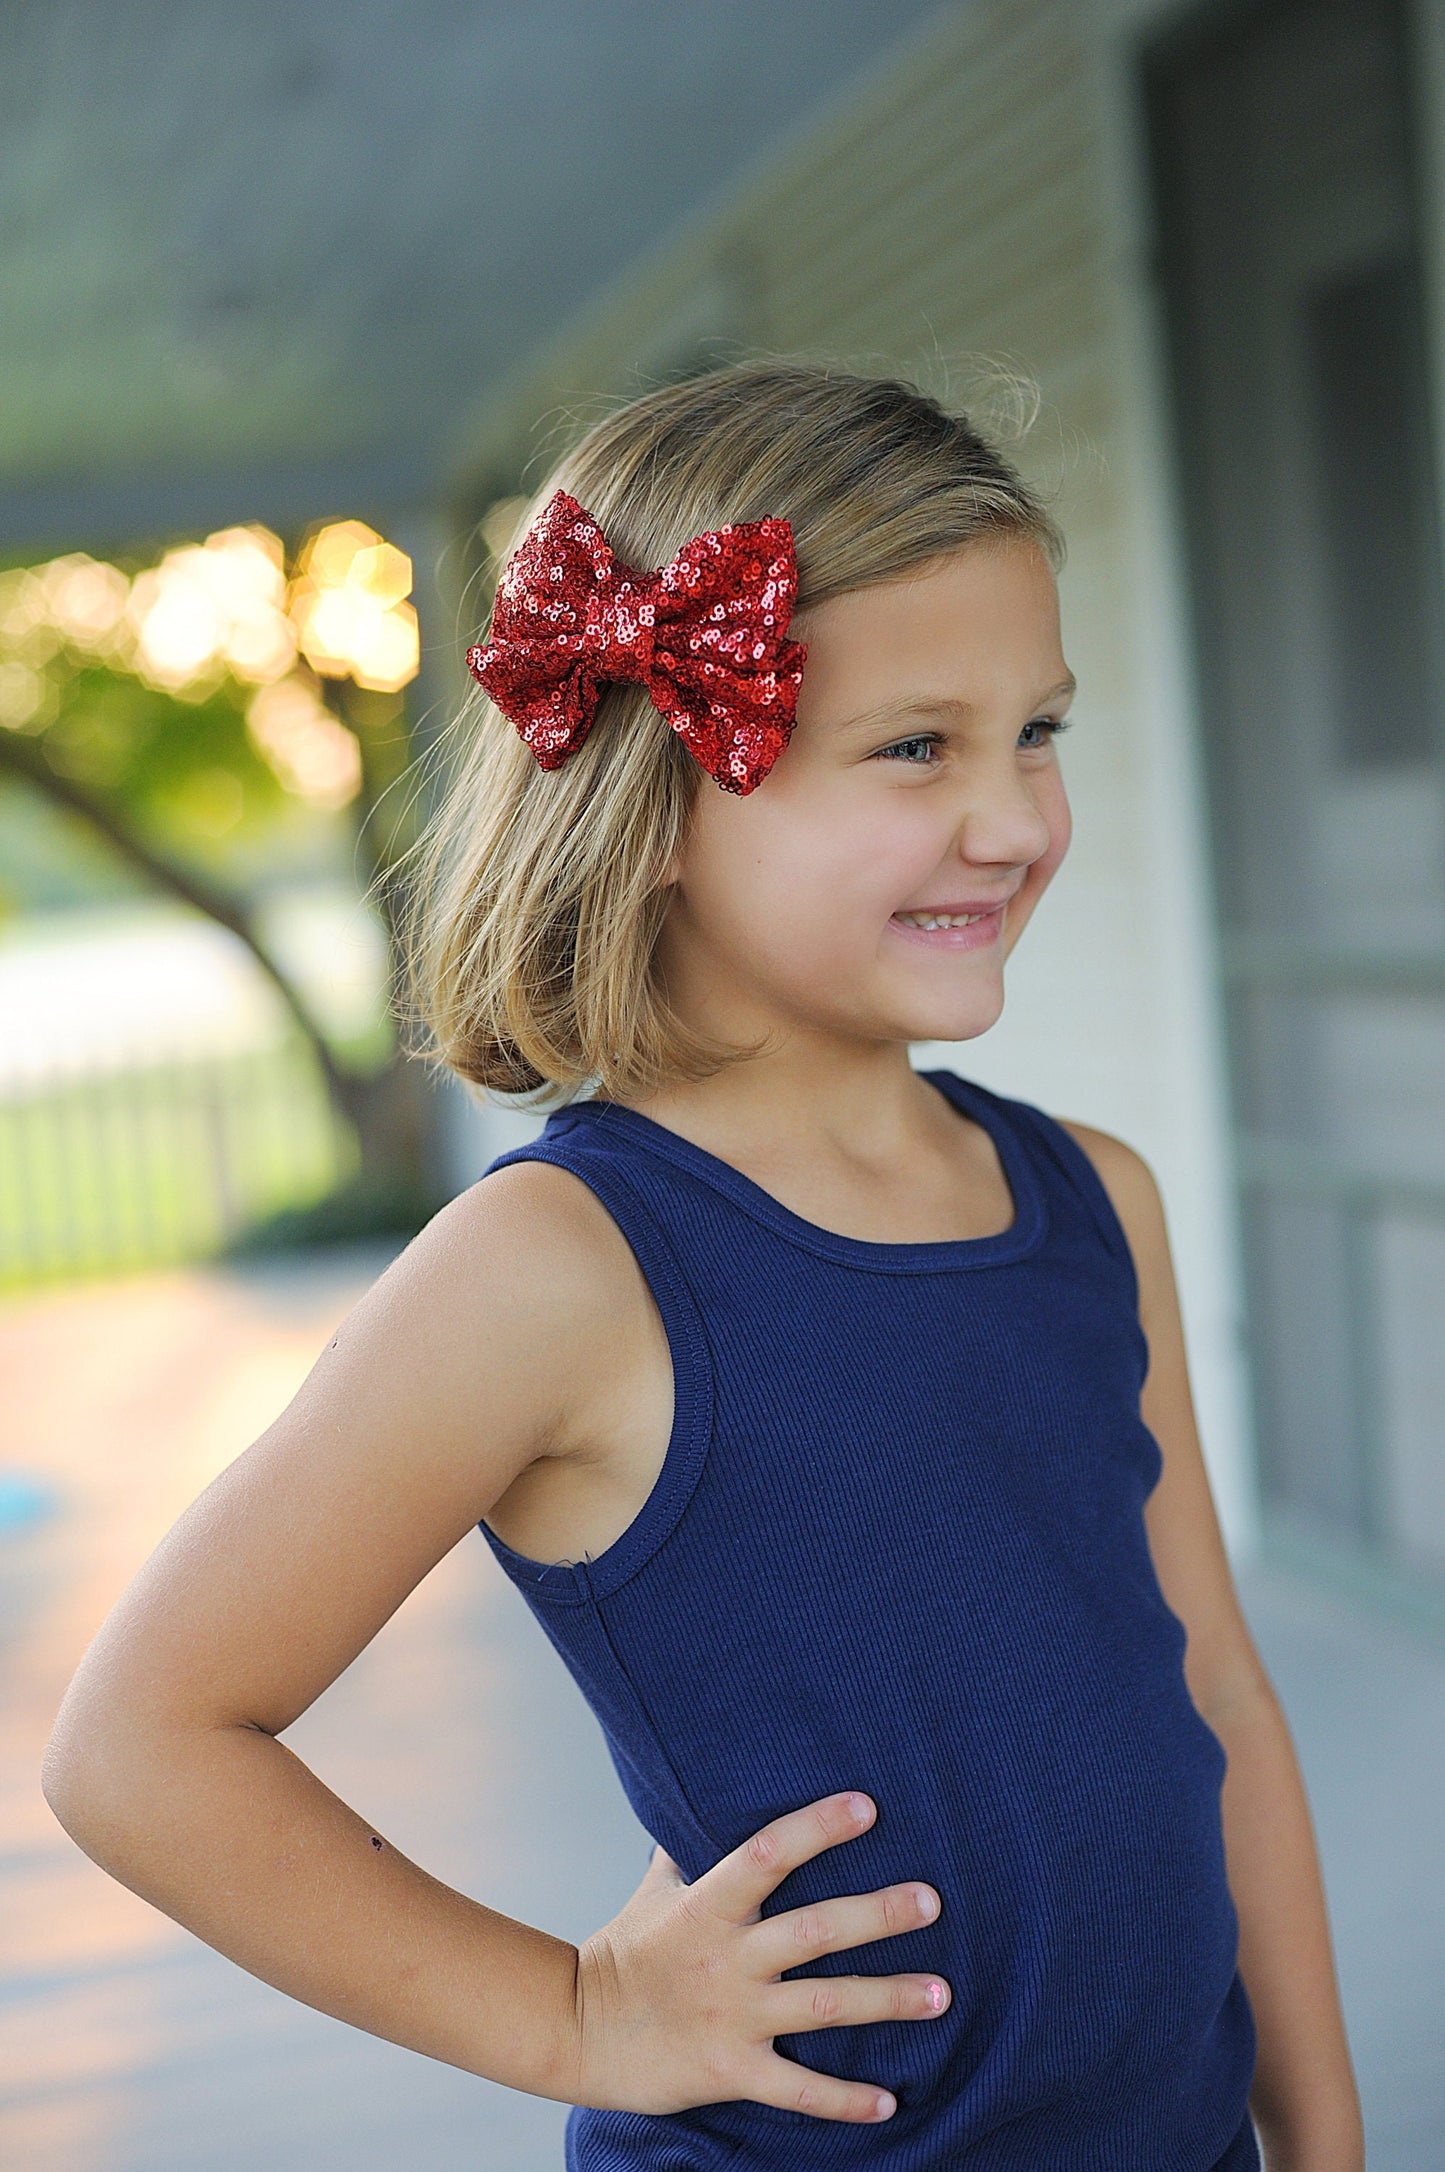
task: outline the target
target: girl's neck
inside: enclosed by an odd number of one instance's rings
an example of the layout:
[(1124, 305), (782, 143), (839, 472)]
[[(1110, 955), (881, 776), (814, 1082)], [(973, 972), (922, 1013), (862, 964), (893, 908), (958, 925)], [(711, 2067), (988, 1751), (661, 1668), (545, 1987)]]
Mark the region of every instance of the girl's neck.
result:
[(840, 1162), (884, 1168), (901, 1162), (938, 1135), (940, 1121), (956, 1123), (931, 1089), (917, 1079), (906, 1042), (875, 1042), (842, 1049), (831, 1035), (823, 1047), (818, 1039), (798, 1032), (780, 1050), (730, 1065), (705, 1080), (678, 1082), (625, 1104), (736, 1166)]

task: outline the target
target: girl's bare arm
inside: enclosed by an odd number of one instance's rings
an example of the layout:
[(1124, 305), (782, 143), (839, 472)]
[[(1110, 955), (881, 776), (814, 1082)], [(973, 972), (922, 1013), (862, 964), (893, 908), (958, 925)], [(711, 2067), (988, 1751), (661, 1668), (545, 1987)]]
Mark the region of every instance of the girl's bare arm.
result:
[(1141, 1321), (1150, 1353), (1140, 1412), (1159, 1444), (1164, 1468), (1145, 1510), (1151, 1549), (1165, 1600), (1187, 1628), (1186, 1675), (1196, 1705), (1221, 1742), (1228, 1760), (1221, 1805), (1229, 1882), (1239, 1917), (1239, 1965), (1257, 2025), (1258, 2049), (1250, 2106), (1264, 2146), (1268, 2172), (1361, 2172), (1364, 2162), (1363, 2123), (1334, 1964), (1322, 1874), (1306, 1793), (1285, 1716), (1240, 1608), (1207, 1473), (1194, 1410), (1175, 1272), (1160, 1189), (1147, 1162), (1113, 1135), (1072, 1123), (1069, 1128), (1096, 1162), (1125, 1228), (1138, 1277)]
[(310, 2005), (422, 2053), (537, 2095), (567, 2099), (575, 2061), (577, 1948), (468, 1899), (414, 1865), (276, 1739), (352, 1661), (425, 1574), (487, 1512), (521, 1470), (567, 1436), (569, 1387), (604, 1360), (610, 1308), (588, 1256), (572, 1179), (542, 1164), (515, 1164), (455, 1200), (428, 1225), (353, 1308), (286, 1410), (193, 1504), (138, 1574), (88, 1650), (63, 1704), (47, 1752), (43, 1783), (53, 1810), (86, 1853), (124, 1884), (256, 1975)]

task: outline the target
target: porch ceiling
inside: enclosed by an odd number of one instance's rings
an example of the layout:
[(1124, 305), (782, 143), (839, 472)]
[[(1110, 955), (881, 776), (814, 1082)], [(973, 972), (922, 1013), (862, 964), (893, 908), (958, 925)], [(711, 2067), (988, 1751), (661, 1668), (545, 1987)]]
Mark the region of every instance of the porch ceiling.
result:
[(466, 417), (480, 399), (602, 285), (822, 107), (938, 5), (931, 0), (567, 0), (301, 0), (128, 0), (2, 0), (0, 17), (0, 550), (121, 538), (250, 512), (283, 521), (344, 500), (419, 502), (445, 479)]

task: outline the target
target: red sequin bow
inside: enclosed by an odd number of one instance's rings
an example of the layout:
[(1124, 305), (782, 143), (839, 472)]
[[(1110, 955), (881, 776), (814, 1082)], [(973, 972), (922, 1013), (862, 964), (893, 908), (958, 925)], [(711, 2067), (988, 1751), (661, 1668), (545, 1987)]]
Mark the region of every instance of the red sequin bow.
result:
[(487, 645), (468, 650), (468, 668), (518, 729), (543, 769), (555, 769), (582, 744), (592, 723), (602, 681), (644, 683), (655, 706), (722, 788), (747, 795), (761, 782), (791, 736), (807, 645), (784, 638), (798, 588), (791, 524), (779, 517), (730, 524), (696, 535), (658, 572), (641, 572), (618, 561), (597, 524), (574, 497), (559, 488), (533, 524), (500, 577)]

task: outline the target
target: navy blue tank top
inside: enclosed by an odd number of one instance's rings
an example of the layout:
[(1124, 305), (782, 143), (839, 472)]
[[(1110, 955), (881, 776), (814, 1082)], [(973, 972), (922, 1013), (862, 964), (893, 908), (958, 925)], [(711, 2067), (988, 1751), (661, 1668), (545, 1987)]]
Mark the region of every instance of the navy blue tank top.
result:
[(846, 1788), (869, 1793), (875, 1823), (785, 1876), (762, 1914), (921, 1878), (943, 1899), (935, 1922), (786, 1971), (784, 1978), (936, 1970), (952, 1988), (940, 2018), (852, 2025), (776, 2037), (775, 2051), (818, 2071), (889, 2088), (898, 2108), (885, 2123), (838, 2122), (738, 2099), (663, 2116), (575, 2106), (566, 2119), (567, 2172), (1198, 2172), (1259, 2172), (1248, 2099), (1257, 2048), (1225, 1862), (1220, 1796), (1226, 1753), (1191, 1701), (1182, 1665), (1186, 1634), (1156, 1580), (1142, 1512), (1163, 1460), (1139, 1406), (1148, 1359), (1130, 1247), (1092, 1162), (1060, 1123), (1032, 1105), (935, 1069), (920, 1075), (991, 1135), (1011, 1190), (1015, 1219), (999, 1235), (932, 1242), (867, 1242), (809, 1223), (723, 1160), (636, 1111), (593, 1097), (554, 1112), (537, 1138), (492, 1161), (548, 1160), (585, 1181), (622, 1231), (654, 1296), (672, 1353), (675, 1416), (660, 1475), (631, 1525), (598, 1556), (547, 1565), (481, 1529), (594, 1710), (631, 1806), (691, 1882), (774, 1817)]

